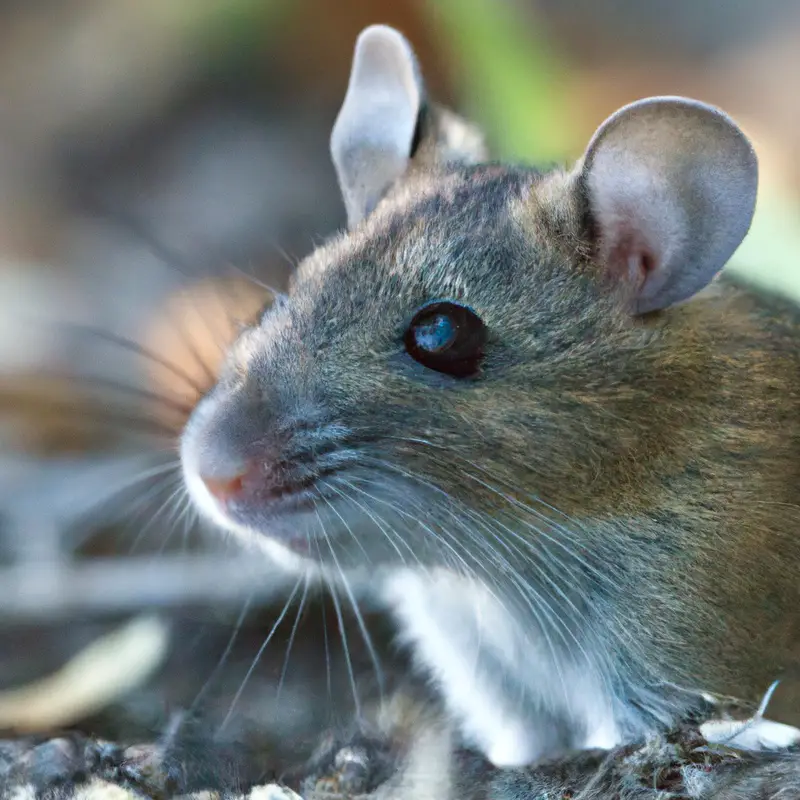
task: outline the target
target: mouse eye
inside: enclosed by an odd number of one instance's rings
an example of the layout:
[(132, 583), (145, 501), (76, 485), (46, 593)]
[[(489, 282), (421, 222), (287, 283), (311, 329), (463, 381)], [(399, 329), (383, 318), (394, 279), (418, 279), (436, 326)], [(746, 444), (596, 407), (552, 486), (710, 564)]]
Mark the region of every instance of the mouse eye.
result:
[(434, 302), (425, 306), (416, 313), (405, 334), (404, 341), (407, 352), (418, 362), (428, 368), (457, 377), (466, 377), (476, 373), (484, 353), (486, 329), (480, 318), (469, 308), (453, 302)]

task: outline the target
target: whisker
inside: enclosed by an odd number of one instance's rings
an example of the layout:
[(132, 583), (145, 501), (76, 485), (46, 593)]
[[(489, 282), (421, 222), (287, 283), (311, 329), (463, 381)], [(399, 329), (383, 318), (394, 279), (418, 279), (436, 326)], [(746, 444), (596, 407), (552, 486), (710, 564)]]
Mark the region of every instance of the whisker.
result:
[[(598, 570), (581, 556), (559, 540), (536, 527), (536, 532), (558, 547), (565, 551), (570, 557), (575, 559), (579, 564), (589, 571), (597, 578), (605, 583), (613, 583), (612, 579)], [(464, 474), (477, 482), (504, 499), (509, 503), (514, 506), (529, 512), (552, 524), (552, 522), (532, 508), (526, 504), (511, 496), (499, 490), (478, 478), (465, 472)], [(587, 547), (580, 545), (579, 546), (588, 551)], [(563, 526), (554, 526), (560, 528), (564, 531)]]
[(222, 669), (225, 665), (232, 652), (236, 640), (241, 630), (252, 603), (254, 593), (251, 593), (246, 599), (222, 654), (212, 671), (190, 705), (187, 714), (193, 716), (210, 689)]
[[(370, 560), (369, 555), (363, 546), (359, 538), (352, 529), (350, 525), (332, 503), (328, 499), (324, 494), (320, 494), (319, 497), (330, 509), (338, 518), (352, 539), (362, 552), (368, 563)], [(331, 552), (335, 560), (335, 553)], [(329, 547), (331, 543), (328, 541)]]
[[(197, 280), (201, 275), (195, 264), (176, 250), (170, 247), (139, 219), (128, 211), (121, 208), (114, 208), (107, 201), (83, 191), (82, 199), (83, 205), (98, 217), (116, 226), (146, 247), (157, 259), (191, 280)], [(178, 333), (197, 364), (204, 370), (210, 386), (217, 382), (213, 371), (202, 357), (194, 344), (192, 337), (188, 336), (184, 328), (178, 325), (176, 320), (172, 320), (173, 327)], [(214, 336), (219, 346), (219, 335), (206, 324), (207, 330)], [(221, 345), (220, 350), (225, 351)]]
[[(186, 490), (185, 485), (180, 480), (172, 495), (171, 502), (175, 502), (164, 525), (170, 529), (158, 553), (162, 553), (166, 546), (180, 525), (181, 519), (185, 514), (188, 505), (191, 501)], [(184, 523), (181, 544), (185, 553), (186, 549), (188, 531)], [(179, 499), (175, 503), (176, 495)]]
[(147, 227), (136, 215), (120, 207), (113, 208), (108, 202), (89, 192), (83, 191), (80, 196), (81, 204), (96, 217), (115, 226), (121, 231), (131, 236), (144, 246), (155, 257), (187, 278), (195, 279), (199, 276), (196, 266), (156, 236), (152, 229)]
[(350, 584), (335, 555), (332, 545), (328, 539), (329, 547), (341, 579), (342, 584), (357, 622), (358, 627), (368, 652), (377, 682), (381, 699), (383, 698), (384, 682), (384, 678), (383, 669), (371, 636), (368, 630), (358, 603), (352, 591)]
[[(575, 541), (569, 529), (549, 518), (540, 511), (528, 504), (524, 503), (517, 498), (485, 482), (465, 470), (459, 469), (462, 474), (495, 494), (506, 502), (530, 514), (544, 522), (553, 529), (553, 534), (548, 534), (537, 527), (531, 528), (553, 544), (566, 552), (568, 556), (574, 559), (600, 581), (607, 585), (614, 585), (611, 577), (600, 571), (577, 553), (569, 546), (555, 537), (554, 533), (559, 532), (584, 551), (596, 555), (596, 548), (590, 549), (582, 543)], [(449, 458), (456, 458), (492, 477), (486, 469), (472, 460), (468, 459), (453, 451), (419, 437), (389, 437), (402, 441), (423, 445), (447, 452)], [(580, 528), (584, 532), (589, 533), (583, 524), (567, 515), (538, 497), (533, 497), (536, 502)], [(452, 467), (451, 462), (438, 461), (442, 465)], [(598, 545), (602, 547), (602, 541)]]
[[(175, 315), (167, 319), (173, 331), (177, 332), (181, 343), (187, 350), (196, 365), (202, 369), (207, 385), (207, 389), (212, 387), (217, 381), (217, 376), (208, 362), (201, 354), (197, 346), (194, 338), (179, 321), (179, 315)], [(219, 335), (212, 331), (208, 323), (204, 321), (206, 329), (213, 336)]]
[(298, 628), (301, 620), (308, 594), (310, 579), (306, 577), (303, 591), (296, 616), (292, 627), (287, 645), (286, 652), (283, 662), (276, 694), (276, 701), (280, 699), (287, 671), (290, 655)]
[[(168, 463), (160, 463), (150, 468), (141, 470), (131, 477), (121, 481), (101, 497), (87, 506), (77, 509), (74, 517), (65, 532), (69, 539), (70, 547), (77, 548), (97, 531), (91, 530), (100, 519), (104, 523), (121, 520), (123, 511), (120, 507), (121, 499), (127, 512), (142, 505), (142, 495), (140, 491), (135, 495), (136, 505), (124, 499), (126, 493), (138, 488), (145, 482), (153, 478), (159, 478), (177, 471), (178, 463), (171, 459)], [(149, 461), (158, 454), (147, 454), (120, 461), (126, 466), (128, 462)], [(149, 498), (164, 488), (165, 482), (161, 481), (145, 492), (145, 498)], [(166, 485), (171, 485), (171, 481), (166, 481)]]
[[(253, 283), (257, 287), (262, 289), (271, 295), (273, 302), (277, 301), (284, 302), (287, 298), (286, 293), (263, 281), (235, 264), (229, 264), (228, 268)], [(282, 255), (288, 259), (288, 255), (282, 250)]]
[(332, 685), (331, 662), (328, 629), (327, 616), (324, 602), (321, 606), (321, 610), (323, 621), (323, 640), (325, 656), (326, 670), (326, 679), (327, 695), (329, 702), (332, 698)]
[[(414, 528), (423, 532), (436, 544), (444, 546), (447, 551), (455, 560), (454, 568), (461, 568), (466, 576), (475, 576), (475, 568), (480, 572), (485, 572), (485, 565), (472, 552), (465, 548), (456, 538), (449, 535), (444, 540), (441, 534), (447, 534), (443, 528), (440, 534), (420, 518), (414, 516), (397, 504), (377, 496), (373, 500), (386, 506), (396, 515), (413, 523)], [(465, 555), (476, 563), (474, 568), (468, 565), (464, 557), (458, 551), (457, 547), (461, 547)], [(417, 505), (407, 497), (403, 497), (402, 502), (407, 505)], [(417, 506), (418, 510), (425, 511), (421, 507)]]
[[(489, 582), (485, 587), (494, 601), (509, 614), (507, 584), (513, 586), (519, 599), (535, 621), (556, 669), (563, 696), (568, 703), (570, 696), (556, 646), (550, 633), (551, 629), (569, 651), (573, 640), (577, 641), (570, 630), (565, 628), (560, 618), (543, 595), (539, 593), (509, 560), (501, 555), (489, 542), (478, 536), (456, 515), (452, 515), (454, 520), (470, 539), (498, 568), (503, 574), (503, 584), (500, 595), (494, 588), (501, 588), (499, 579), (494, 574), (488, 574)], [(471, 550), (465, 549), (481, 567), (481, 571), (486, 573), (484, 565)], [(495, 536), (493, 539), (502, 543), (501, 539)]]
[[(525, 605), (536, 620), (556, 666), (561, 662), (547, 628), (552, 628), (569, 652), (576, 647), (581, 653), (587, 664), (591, 665), (606, 683), (608, 665), (599, 663), (586, 649), (572, 628), (565, 625), (548, 600), (505, 558), (501, 558), (495, 548), (488, 547), (488, 555), (505, 571)], [(530, 543), (497, 520), (477, 514), (467, 506), (448, 496), (448, 502), (456, 502), (463, 512), (492, 537), (493, 541), (503, 547), (507, 553), (521, 557), (528, 566), (532, 566), (540, 577), (568, 607), (578, 620), (583, 620), (584, 616), (571, 599), (541, 566)], [(487, 549), (487, 542), (481, 537), (476, 537), (473, 531), (443, 504), (440, 509), (444, 508), (482, 551)], [(511, 544), (492, 529), (491, 525), (501, 525), (504, 531), (525, 544), (530, 553), (524, 553), (517, 545)], [(385, 466), (396, 469), (406, 477), (426, 485), (430, 483), (423, 478), (383, 461)], [(569, 699), (569, 693), (560, 674), (565, 698)], [(434, 486), (439, 494), (446, 495), (442, 490)], [(442, 527), (439, 531), (443, 533), (447, 530)]]
[(246, 673), (229, 707), (228, 711), (219, 728), (217, 733), (221, 733), (227, 726), (246, 686), (257, 666), (265, 650), (287, 613), (296, 595), (300, 585), (301, 580), (298, 580), (283, 608), (257, 653)]
[[(354, 705), (357, 718), (361, 718), (361, 708), (350, 651), (342, 613), (341, 607), (335, 586), (332, 581), (328, 581), (328, 586), (336, 615), (345, 658), (346, 666), (353, 696)], [(317, 505), (315, 502), (314, 507), (323, 534), (323, 538), (330, 548), (331, 544), (320, 513)]]
[[(432, 448), (446, 452), (449, 457), (458, 459), (488, 476), (490, 480), (498, 480), (487, 469), (476, 462), (463, 456), (452, 450), (424, 439), (413, 437), (396, 436), (391, 438), (415, 444), (422, 444)], [(502, 492), (495, 487), (486, 486), (492, 491), (498, 494), (507, 502), (515, 503), (540, 519), (555, 527), (563, 533), (570, 534), (569, 530), (562, 525), (550, 519), (533, 507), (522, 502), (517, 498)], [(583, 533), (591, 533), (581, 521), (575, 519), (554, 506), (549, 504), (536, 495), (530, 496), (540, 505), (579, 528)], [(479, 479), (465, 472), (466, 475), (474, 480), (479, 481)], [(583, 544), (583, 549), (588, 549)]]
[[(453, 519), (503, 572), (506, 578), (515, 588), (524, 604), (535, 620), (551, 655), (565, 699), (569, 702), (570, 697), (556, 648), (548, 630), (548, 624), (567, 647), (571, 646), (570, 640), (566, 638), (558, 617), (544, 598), (537, 592), (529, 587), (522, 575), (487, 542), (479, 537), (475, 537), (473, 533), (456, 515), (452, 515)], [(471, 550), (462, 545), (465, 553), (475, 562), (478, 571), (486, 573), (489, 580), (483, 587), (501, 609), (508, 611), (505, 597), (497, 594), (492, 587), (499, 583), (494, 576), (485, 572), (485, 566)], [(453, 542), (458, 543), (458, 538), (453, 536), (442, 526), (439, 531)], [(475, 570), (470, 570), (469, 575), (475, 574)]]
[[(530, 595), (536, 604), (546, 615), (551, 625), (570, 653), (573, 646), (577, 647), (587, 664), (593, 665), (601, 676), (606, 675), (605, 664), (597, 663), (596, 657), (589, 654), (582, 642), (571, 627), (565, 625), (546, 597), (535, 589), (535, 585), (523, 578), (515, 568), (513, 572), (515, 586), (522, 597)], [(585, 616), (572, 600), (538, 563), (537, 555), (532, 547), (527, 556), (517, 547), (508, 543), (500, 536), (492, 532), (487, 522), (472, 514), (474, 521), (482, 526), (504, 548), (524, 558), (526, 565), (533, 568), (537, 574), (574, 614), (579, 625)], [(514, 532), (497, 520), (491, 520), (492, 524), (500, 525), (506, 532), (513, 535)], [(569, 701), (569, 695), (565, 690), (565, 698)], [(558, 662), (553, 651), (554, 663)]]
[(176, 497), (182, 497), (182, 493), (185, 489), (181, 480), (179, 479), (175, 487), (167, 499), (162, 505), (154, 518), (165, 511), (168, 511), (168, 515), (164, 523), (167, 533), (163, 538), (160, 546), (157, 552), (160, 556), (164, 551), (172, 539), (176, 529), (174, 522), (177, 504), (175, 503)]
[[(167, 425), (162, 419), (146, 415), (139, 408), (129, 409), (121, 405), (117, 407), (109, 407), (109, 398), (95, 398), (84, 394), (78, 399), (67, 399), (59, 397), (50, 397), (44, 398), (39, 394), (0, 385), (0, 408), (11, 413), (29, 413), (33, 410), (41, 410), (42, 414), (59, 413), (64, 423), (74, 419), (73, 425), (87, 425), (90, 418), (92, 426), (103, 426), (112, 428), (117, 431), (121, 428), (127, 432), (152, 433), (173, 437), (176, 432), (176, 427)], [(91, 379), (87, 380), (68, 375), (67, 381), (80, 382), (80, 387), (83, 391)]]
[(412, 557), (418, 562), (418, 557), (401, 536), (397, 536), (391, 529), (386, 526), (386, 521), (375, 512), (371, 511), (368, 507), (355, 499), (349, 492), (339, 492), (332, 483), (336, 482), (340, 483), (353, 492), (357, 492), (364, 495), (369, 500), (375, 502), (375, 498), (343, 478), (334, 477), (328, 482), (322, 483), (354, 505), (374, 523), (394, 549), (403, 564), (407, 563), (395, 540), (399, 540), (406, 548)]
[(121, 383), (112, 379), (95, 376), (80, 376), (80, 381), (143, 400), (151, 401), (167, 409), (178, 412), (184, 416), (190, 415), (193, 410), (193, 406), (187, 405), (165, 395), (145, 389)]
[[(447, 501), (450, 499), (449, 495), (425, 479), (420, 476), (416, 476), (403, 470), (390, 462), (375, 458), (370, 459), (383, 466), (399, 473), (411, 480), (415, 480), (425, 486), (434, 490)], [(442, 542), (465, 568), (467, 575), (474, 573), (468, 566), (461, 555), (454, 549), (453, 545), (447, 542), (443, 542), (440, 536), (426, 523), (420, 519), (412, 518), (417, 526), (428, 535), (436, 542)], [(400, 508), (394, 505), (390, 505), (393, 511), (401, 516), (408, 517), (410, 516)], [(375, 498), (380, 502), (380, 498)]]
[[(148, 521), (139, 531), (129, 549), (129, 553), (133, 553), (144, 538), (151, 530), (161, 515), (174, 499), (181, 487), (181, 479), (179, 475), (171, 482), (165, 485), (153, 487), (153, 490), (142, 498), (142, 502), (139, 506), (139, 510), (137, 514), (141, 513), (142, 504), (149, 503), (152, 497), (172, 486), (174, 487), (151, 515)], [(164, 542), (158, 552), (162, 552), (166, 542)]]
[(137, 492), (134, 498), (135, 502), (123, 501), (124, 508), (119, 505), (126, 493), (132, 490), (148, 479), (155, 477), (160, 477), (176, 470), (172, 464), (165, 464), (143, 472), (122, 483), (99, 502), (81, 513), (77, 520), (85, 526), (93, 524), (99, 517), (108, 522), (113, 521), (118, 522), (123, 520), (123, 514), (137, 514), (137, 510), (149, 503), (153, 496), (174, 483), (180, 476), (175, 476), (170, 480), (158, 482), (143, 493)]
[(93, 336), (123, 348), (155, 363), (163, 367), (176, 377), (182, 379), (188, 387), (196, 391), (199, 396), (205, 393), (208, 387), (201, 387), (192, 376), (178, 365), (148, 348), (134, 341), (108, 331), (92, 326), (75, 323), (63, 323), (70, 328), (78, 332)]
[(191, 531), (197, 531), (198, 523), (200, 519), (200, 515), (198, 510), (189, 497), (190, 502), (187, 505), (187, 523)]

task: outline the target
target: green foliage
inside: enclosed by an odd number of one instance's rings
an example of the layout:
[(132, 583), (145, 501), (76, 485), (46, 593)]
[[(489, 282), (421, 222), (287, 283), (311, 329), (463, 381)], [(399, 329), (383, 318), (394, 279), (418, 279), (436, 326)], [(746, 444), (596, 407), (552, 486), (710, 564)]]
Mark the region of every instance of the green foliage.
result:
[(560, 85), (567, 71), (565, 62), (546, 40), (545, 31), (536, 27), (532, 10), (526, 10), (523, 18), (520, 8), (512, 3), (495, 0), (423, 0), (422, 7), (434, 23), (438, 36), (447, 48), (454, 81), (459, 91), (462, 109), (485, 128), (498, 157), (534, 160), (539, 163), (560, 162), (574, 154), (577, 143), (573, 139), (569, 105)]
[(183, 27), (186, 40), (192, 42), (195, 50), (203, 55), (204, 60), (225, 72), (231, 72), (243, 65), (249, 66), (258, 61), (259, 56), (270, 44), (270, 35), (280, 31), (282, 24), (279, 14), (291, 12), (292, 4), (286, 0), (205, 0), (201, 3), (194, 0), (170, 0), (163, 4), (162, 16), (171, 18), (172, 23)]
[(732, 260), (729, 269), (742, 275), (757, 285), (786, 294), (800, 301), (800, 204), (796, 196), (786, 195), (776, 190), (761, 189), (755, 217), (750, 232)]
[[(454, 80), (459, 91), (461, 108), (485, 128), (497, 156), (544, 163), (568, 161), (580, 152), (585, 143), (576, 141), (571, 123), (568, 95), (561, 89), (569, 64), (546, 39), (546, 32), (536, 26), (530, 9), (522, 17), (521, 4), (496, 0), (423, 0), (422, 7), (436, 25), (437, 34), (447, 47)], [(759, 285), (800, 299), (800, 199), (764, 187), (761, 191), (753, 227), (728, 267)]]

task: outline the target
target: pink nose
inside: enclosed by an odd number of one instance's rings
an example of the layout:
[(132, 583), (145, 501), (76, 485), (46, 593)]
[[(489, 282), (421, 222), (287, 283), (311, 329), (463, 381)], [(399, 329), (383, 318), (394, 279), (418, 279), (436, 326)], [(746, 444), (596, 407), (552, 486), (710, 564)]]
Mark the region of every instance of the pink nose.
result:
[(214, 498), (223, 503), (231, 501), (241, 494), (244, 488), (244, 479), (247, 473), (243, 472), (231, 477), (213, 477), (200, 474), (200, 477), (209, 492)]

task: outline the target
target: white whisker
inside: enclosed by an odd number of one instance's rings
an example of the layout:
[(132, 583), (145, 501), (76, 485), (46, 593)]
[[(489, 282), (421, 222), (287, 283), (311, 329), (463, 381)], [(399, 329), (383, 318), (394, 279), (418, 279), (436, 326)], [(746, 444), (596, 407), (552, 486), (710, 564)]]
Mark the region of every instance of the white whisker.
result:
[(249, 611), (253, 597), (253, 592), (246, 599), (223, 652), (217, 663), (190, 705), (188, 711), (188, 715), (193, 715), (198, 708), (229, 658), (236, 640), (243, 626), (246, 616)]
[(219, 728), (219, 732), (223, 731), (229, 722), (235, 709), (248, 682), (256, 668), (265, 650), (287, 613), (290, 606), (296, 595), (300, 585), (301, 580), (298, 580), (295, 585), (290, 595), (264, 641), (260, 647), (245, 675), (229, 707), (228, 711)]
[[(396, 552), (402, 563), (406, 563), (405, 559), (396, 542), (395, 538), (405, 545), (411, 554), (414, 555), (413, 551), (401, 537), (397, 537), (385, 524), (385, 520), (376, 512), (372, 511), (365, 505), (356, 500), (350, 493), (339, 491), (333, 484), (337, 479), (334, 475), (334, 478), (327, 482), (323, 481), (322, 485), (329, 488), (342, 498), (350, 502), (374, 523), (375, 527), (380, 531)], [(348, 489), (352, 492), (358, 492), (365, 495), (368, 499), (374, 502), (374, 498), (349, 482), (339, 477), (338, 482), (340, 482)]]
[(287, 671), (290, 654), (292, 649), (297, 631), (301, 620), (308, 594), (310, 579), (306, 577), (302, 594), (297, 613), (290, 634), (286, 649), (286, 653), (283, 662), (276, 694), (276, 700), (280, 699)]
[[(328, 580), (328, 586), (333, 604), (338, 623), (340, 637), (342, 642), (346, 665), (351, 686), (356, 714), (359, 719), (361, 716), (361, 709), (352, 661), (342, 613), (341, 607), (334, 583)], [(314, 508), (323, 534), (323, 538), (327, 545), (332, 550), (331, 544), (317, 505), (315, 502)]]

